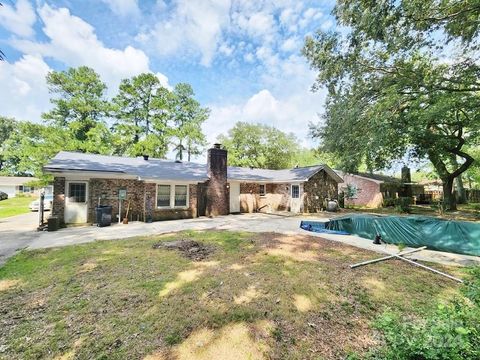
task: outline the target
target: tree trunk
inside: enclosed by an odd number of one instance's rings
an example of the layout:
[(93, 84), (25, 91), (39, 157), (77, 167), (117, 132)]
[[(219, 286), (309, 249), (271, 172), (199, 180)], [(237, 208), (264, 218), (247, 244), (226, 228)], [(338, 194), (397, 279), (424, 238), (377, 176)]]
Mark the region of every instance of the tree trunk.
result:
[(466, 192), (463, 184), (463, 180), (461, 175), (459, 175), (456, 179), (456, 184), (457, 190), (456, 188), (457, 198), (457, 203), (460, 204), (465, 204), (467, 201), (466, 196)]
[[(456, 177), (455, 181), (456, 187), (456, 196), (457, 202), (458, 204), (462, 204), (466, 203), (466, 195), (463, 183), (462, 174), (461, 174)], [(459, 165), (457, 160), (457, 156), (454, 154), (451, 155), (451, 160), (452, 166), (454, 170), (458, 169)]]
[(447, 210), (456, 211), (457, 209), (457, 203), (455, 194), (453, 190), (453, 187), (454, 179), (456, 179), (450, 176), (448, 178), (444, 179), (442, 179), (443, 185), (443, 198), (444, 204), (449, 209)]

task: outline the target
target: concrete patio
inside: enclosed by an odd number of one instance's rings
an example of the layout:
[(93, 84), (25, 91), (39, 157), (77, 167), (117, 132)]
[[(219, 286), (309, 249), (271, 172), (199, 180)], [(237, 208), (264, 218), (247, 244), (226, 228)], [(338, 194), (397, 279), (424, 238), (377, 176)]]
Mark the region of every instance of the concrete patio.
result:
[[(12, 256), (18, 249), (37, 249), (71, 245), (92, 242), (96, 240), (107, 240), (120, 239), (139, 236), (147, 236), (187, 230), (225, 230), (259, 232), (274, 232), (286, 234), (301, 234), (321, 237), (333, 241), (337, 241), (360, 248), (367, 249), (375, 252), (391, 254), (399, 251), (397, 246), (391, 245), (375, 245), (369, 240), (352, 235), (320, 234), (303, 230), (298, 227), (302, 219), (325, 221), (329, 220), (326, 216), (288, 217), (276, 215), (260, 214), (251, 214), (231, 215), (212, 218), (203, 217), (192, 219), (165, 221), (149, 223), (133, 222), (127, 225), (119, 224), (101, 228), (94, 226), (71, 227), (54, 232), (35, 232), (32, 226), (12, 226), (11, 221), (0, 222), (0, 264), (4, 263), (8, 257)], [(413, 259), (455, 266), (480, 265), (480, 257), (461, 255), (428, 250), (425, 250), (408, 256)]]

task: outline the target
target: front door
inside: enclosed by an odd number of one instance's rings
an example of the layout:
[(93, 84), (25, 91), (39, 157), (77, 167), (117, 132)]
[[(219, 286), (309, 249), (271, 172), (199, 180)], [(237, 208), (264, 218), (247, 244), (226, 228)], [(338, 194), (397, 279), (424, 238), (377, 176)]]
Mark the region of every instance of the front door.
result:
[(290, 211), (294, 213), (300, 213), (302, 210), (302, 203), (301, 188), (300, 184), (291, 184), (290, 189), (291, 187), (290, 196)]
[(88, 183), (85, 181), (71, 181), (66, 183), (65, 213), (65, 223), (87, 223), (88, 203)]
[(229, 183), (230, 187), (229, 189), (230, 195), (230, 213), (239, 213), (240, 211), (240, 183), (238, 182), (231, 182)]

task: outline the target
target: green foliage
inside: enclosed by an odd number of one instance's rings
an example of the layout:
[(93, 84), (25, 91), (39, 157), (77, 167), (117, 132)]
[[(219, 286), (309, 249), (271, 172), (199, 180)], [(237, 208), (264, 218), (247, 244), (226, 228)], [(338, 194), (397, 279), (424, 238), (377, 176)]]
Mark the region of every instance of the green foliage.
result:
[(368, 358), (391, 360), (426, 359), (444, 360), (476, 359), (480, 358), (480, 311), (480, 267), (470, 269), (470, 278), (461, 289), (466, 298), (462, 299), (457, 298), (446, 304), (438, 304), (437, 308), (420, 319), (409, 320), (392, 311), (385, 312), (376, 322), (375, 327), (382, 332), (385, 345), (373, 351)]
[(168, 89), (162, 87), (157, 76), (150, 73), (144, 73), (129, 79), (123, 79), (120, 85), (118, 94), (113, 100), (113, 113), (117, 120), (113, 127), (115, 136), (114, 139), (115, 149), (115, 153), (123, 155), (136, 156), (146, 154), (156, 157), (163, 158), (166, 154), (168, 147), (168, 119), (170, 112), (172, 97)]
[(16, 127), (17, 123), (14, 119), (1, 116), (0, 117), (0, 171), (1, 173), (4, 168), (4, 163), (6, 160), (4, 156), (4, 152), (5, 144), (8, 139), (9, 138)]
[[(105, 99), (106, 86), (94, 70), (87, 67), (78, 67), (59, 72), (54, 71), (46, 75), (51, 94), (55, 96), (51, 100), (53, 108), (41, 116), (47, 121), (43, 124), (21, 121), (0, 116), (0, 173), (10, 175), (33, 175), (40, 178), (42, 183), (50, 182), (51, 177), (43, 174), (42, 167), (60, 151), (79, 151), (91, 153), (128, 155), (133, 156), (145, 154), (162, 158), (167, 154), (170, 141), (173, 137), (179, 139), (185, 146), (188, 156), (202, 154), (205, 138), (201, 128), (202, 123), (208, 118), (209, 110), (201, 107), (193, 97), (193, 91), (189, 84), (178, 84), (173, 93), (162, 86), (154, 74), (145, 73), (122, 81), (117, 95), (110, 103)], [(108, 124), (112, 116), (116, 119), (111, 130)]]
[(297, 150), (293, 156), (292, 163), (290, 167), (297, 166), (301, 167), (312, 166), (320, 164), (325, 164), (333, 168), (336, 168), (337, 163), (333, 154), (325, 152), (321, 152), (315, 149), (304, 148), (302, 147)]
[(210, 111), (208, 108), (203, 108), (200, 104), (194, 97), (194, 92), (191, 86), (185, 83), (180, 83), (175, 86), (173, 93), (172, 115), (173, 125), (171, 133), (173, 136), (175, 148), (174, 149), (177, 153), (177, 159), (183, 160), (183, 153), (187, 152), (187, 160), (190, 161), (192, 156), (199, 155), (203, 152), (206, 145), (206, 138), (202, 131), (202, 125), (208, 118)]
[(409, 213), (411, 212), (412, 198), (410, 197), (400, 197), (396, 199), (395, 200), (395, 208), (398, 212), (403, 213)]
[(20, 176), (27, 176), (32, 175), (41, 178), (44, 183), (49, 181), (49, 177), (43, 174), (42, 168), (59, 150), (74, 150), (74, 145), (77, 142), (70, 142), (68, 131), (57, 127), (21, 121), (17, 123), (15, 129), (4, 143), (2, 150), (2, 155), (4, 159), (2, 172), (9, 175)]
[[(337, 155), (343, 168), (348, 171), (354, 171), (364, 162), (369, 169), (381, 169), (408, 153), (415, 158), (421, 159), (428, 158), (445, 185), (444, 197), (452, 210), (456, 207), (453, 191), (453, 181), (474, 163), (474, 159), (467, 149), (478, 141), (480, 132), (480, 116), (477, 109), (480, 104), (477, 57), (476, 46), (472, 39), (478, 31), (479, 22), (471, 20), (478, 17), (479, 2), (456, 2), (449, 0), (438, 2), (433, 0), (401, 2), (369, 2), (357, 0), (339, 0), (333, 12), (339, 24), (350, 30), (346, 35), (319, 31), (312, 37), (307, 38), (303, 52), (313, 68), (319, 70), (314, 90), (325, 86), (328, 90), (327, 107), (323, 123), (311, 126), (312, 135), (321, 141), (322, 148)], [(442, 46), (438, 38), (443, 34), (445, 38), (461, 47), (463, 51), (458, 56)], [(440, 61), (447, 54), (451, 62)], [(470, 21), (465, 27), (461, 26), (462, 21)]]
[(51, 93), (58, 96), (50, 100), (54, 106), (52, 110), (43, 114), (42, 117), (55, 127), (66, 131), (67, 139), (72, 143), (70, 147), (81, 151), (97, 153), (107, 153), (111, 152), (110, 146), (111, 142), (110, 135), (105, 119), (110, 109), (109, 103), (105, 98), (106, 85), (101, 80), (99, 76), (93, 69), (83, 66), (78, 68), (70, 68), (66, 71), (53, 71), (48, 74), (46, 79)]
[(229, 165), (234, 166), (275, 169), (280, 169), (292, 167), (296, 152), (299, 147), (297, 138), (292, 134), (286, 134), (275, 128), (270, 126), (259, 124), (252, 124), (244, 122), (237, 122), (233, 128), (229, 130), (228, 135), (219, 135), (218, 140), (228, 151), (228, 159)]

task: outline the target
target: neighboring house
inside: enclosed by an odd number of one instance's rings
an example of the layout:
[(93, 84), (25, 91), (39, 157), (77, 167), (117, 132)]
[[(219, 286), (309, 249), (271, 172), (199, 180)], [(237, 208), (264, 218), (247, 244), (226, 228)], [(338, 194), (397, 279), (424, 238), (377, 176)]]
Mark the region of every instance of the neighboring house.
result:
[(419, 186), (410, 182), (403, 182), (401, 179), (385, 175), (366, 173), (359, 173), (353, 174), (345, 173), (336, 169), (335, 171), (338, 175), (342, 177), (344, 181), (338, 185), (338, 191), (343, 193), (345, 201), (345, 206), (362, 206), (372, 208), (377, 208), (386, 205), (393, 205), (394, 199), (403, 196), (415, 196), (419, 197), (423, 192), (423, 186)]
[[(149, 221), (222, 215), (240, 212), (269, 211), (316, 212), (323, 209), (324, 198), (337, 198), (337, 184), (343, 180), (326, 165), (286, 170), (266, 170), (232, 167), (227, 167), (227, 151), (216, 144), (214, 148), (208, 150), (208, 158), (207, 165), (185, 162), (150, 159), (146, 156), (134, 158), (98, 155), (72, 152), (60, 152), (44, 167), (44, 171), (54, 175), (54, 197), (52, 214), (65, 223), (94, 223), (95, 206), (100, 205), (111, 205), (113, 219), (117, 218), (119, 211), (119, 197), (124, 195), (127, 199), (122, 201), (123, 208), (129, 207), (129, 218), (133, 220)], [(120, 215), (125, 217), (125, 211)]]
[(15, 197), (18, 194), (29, 194), (34, 195), (38, 194), (39, 188), (34, 187), (25, 185), (34, 181), (38, 181), (38, 179), (33, 177), (24, 177), (4, 176), (0, 176), (0, 191), (7, 193), (9, 198)]

